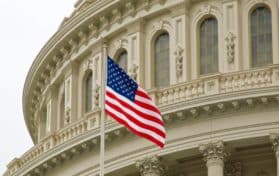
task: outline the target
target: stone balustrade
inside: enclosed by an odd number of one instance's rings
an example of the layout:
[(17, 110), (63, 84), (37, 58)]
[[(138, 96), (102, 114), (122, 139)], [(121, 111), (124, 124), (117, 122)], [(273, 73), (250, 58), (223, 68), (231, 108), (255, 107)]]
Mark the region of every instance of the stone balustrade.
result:
[(205, 77), (201, 77), (200, 79), (192, 81), (174, 85), (167, 88), (158, 89), (151, 92), (153, 98), (155, 98), (157, 104), (160, 106), (170, 105), (170, 104), (187, 100), (195, 99), (201, 97), (215, 94), (232, 92), (237, 91), (253, 89), (260, 88), (264, 88), (272, 86), (279, 85), (279, 65), (274, 65), (272, 66), (263, 68), (244, 71), (223, 74), (219, 74), (211, 75)]
[(220, 88), (221, 88), (220, 92), (223, 93), (248, 89), (266, 87), (272, 85), (272, 81), (273, 69), (271, 68), (266, 68), (264, 69), (258, 69), (251, 71), (238, 72), (236, 73), (225, 75), (220, 78)]
[(45, 152), (67, 141), (88, 131), (89, 130), (94, 129), (99, 127), (99, 123), (98, 119), (100, 118), (100, 112), (99, 110), (88, 114), (90, 115), (85, 118), (84, 118), (66, 126), (62, 129), (52, 134), (47, 136), (35, 146), (33, 147), (25, 153), (19, 158), (16, 158), (9, 163), (7, 167), (8, 167), (8, 171), (11, 176), (14, 173), (19, 169), (25, 165)]
[(58, 131), (57, 135), (55, 137), (56, 145), (58, 145), (64, 143), (64, 142), (69, 140), (73, 138), (78, 135), (82, 134), (87, 131), (87, 129), (88, 121), (83, 119), (81, 120), (80, 120), (75, 123), (71, 124), (66, 128), (62, 129), (63, 130)]

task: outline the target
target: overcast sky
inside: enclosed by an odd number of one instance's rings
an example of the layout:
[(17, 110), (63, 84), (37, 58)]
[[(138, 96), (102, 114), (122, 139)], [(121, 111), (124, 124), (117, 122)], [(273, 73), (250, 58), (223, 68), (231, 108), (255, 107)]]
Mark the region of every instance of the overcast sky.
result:
[(0, 154), (0, 174), (1, 176), (6, 169), (6, 165), (15, 157), (19, 157), (30, 148), (34, 145), (33, 144), (26, 128), (22, 111), (22, 95), (25, 78), (34, 59), (40, 50), (47, 41), (55, 32), (65, 16), (69, 16), (73, 9), (73, 6), (76, 0), (0, 0), (0, 73)]

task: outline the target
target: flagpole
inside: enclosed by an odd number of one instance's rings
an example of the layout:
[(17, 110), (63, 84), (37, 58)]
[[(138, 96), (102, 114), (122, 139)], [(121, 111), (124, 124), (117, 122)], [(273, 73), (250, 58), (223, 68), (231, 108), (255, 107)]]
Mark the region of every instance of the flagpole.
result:
[(105, 144), (105, 123), (104, 123), (106, 115), (105, 112), (105, 93), (107, 78), (107, 44), (105, 40), (102, 45), (102, 79), (101, 88), (102, 86), (101, 93), (101, 110), (100, 129), (100, 174), (98, 175), (103, 176), (104, 176), (104, 170)]

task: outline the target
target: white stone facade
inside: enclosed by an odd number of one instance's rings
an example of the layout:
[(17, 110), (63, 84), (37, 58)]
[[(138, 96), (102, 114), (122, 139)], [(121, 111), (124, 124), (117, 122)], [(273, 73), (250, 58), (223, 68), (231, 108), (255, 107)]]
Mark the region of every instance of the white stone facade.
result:
[[(143, 87), (149, 92), (161, 111), (166, 125), (167, 137), (165, 149), (159, 149), (151, 143), (130, 133), (108, 117), (105, 123), (106, 134), (105, 167), (105, 176), (206, 176), (272, 176), (279, 175), (278, 153), (279, 127), (279, 14), (279, 0), (118, 0), (79, 0), (72, 15), (64, 20), (57, 32), (43, 47), (31, 67), (25, 82), (23, 97), (23, 108), (26, 124), (34, 143), (34, 147), (8, 164), (4, 176), (78, 176), (99, 175), (99, 137), (102, 75), (103, 47), (106, 43), (110, 57), (116, 57), (121, 51), (126, 50), (128, 54), (128, 73)], [(272, 17), (272, 64), (257, 68), (251, 67), (250, 14), (258, 6), (264, 6), (270, 9)], [(200, 75), (199, 36), (199, 27), (204, 19), (213, 16), (218, 20), (218, 73)], [(169, 33), (170, 85), (160, 88), (154, 86), (154, 44), (156, 39), (163, 31)], [(92, 110), (85, 111), (85, 78), (91, 71), (93, 76), (92, 89)]]

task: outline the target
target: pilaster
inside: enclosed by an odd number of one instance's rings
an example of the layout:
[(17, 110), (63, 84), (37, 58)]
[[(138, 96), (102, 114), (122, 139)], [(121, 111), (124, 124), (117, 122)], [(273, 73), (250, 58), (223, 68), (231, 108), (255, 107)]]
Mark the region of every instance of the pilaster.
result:
[(239, 31), (239, 24), (240, 26), (239, 19), (239, 5), (237, 0), (223, 0), (223, 18), (226, 19), (223, 24), (223, 28), (224, 36), (222, 43), (224, 43), (224, 56), (223, 58), (224, 72), (230, 72), (239, 71), (241, 67), (240, 56), (240, 43), (241, 43), (240, 39), (241, 39)]
[(173, 79), (175, 83), (183, 82), (185, 81), (189, 81), (190, 79), (190, 31), (188, 26), (190, 25), (190, 19), (188, 13), (187, 5), (185, 4), (181, 4), (183, 5), (173, 7), (171, 10), (172, 16), (172, 25), (174, 28), (174, 38), (173, 42), (174, 48), (174, 52), (170, 54), (175, 56), (174, 57), (174, 66), (175, 74), (173, 75)]
[(222, 141), (217, 141), (219, 142), (204, 144), (200, 145), (199, 149), (202, 154), (203, 154), (204, 160), (206, 163), (206, 164), (208, 171), (208, 176), (223, 176), (224, 165), (224, 161), (225, 159), (228, 155), (225, 151), (224, 145)]
[(93, 58), (93, 83), (92, 87), (93, 91), (92, 95), (93, 97), (92, 96), (93, 100), (92, 98), (93, 106), (92, 104), (93, 109), (96, 109), (100, 107), (100, 85), (102, 85), (98, 82), (102, 79), (99, 78), (100, 74), (99, 76), (100, 70), (99, 65), (101, 58), (101, 54), (99, 54)]
[(144, 55), (145, 51), (144, 46), (144, 40), (145, 36), (144, 29), (145, 20), (141, 19), (131, 25), (128, 30), (128, 44), (129, 42), (128, 51), (128, 71), (130, 76), (142, 86), (144, 87), (144, 71), (144, 60), (145, 62)]
[(76, 91), (77, 93), (78, 77), (78, 68), (76, 63), (75, 62), (71, 62), (70, 64), (69, 62), (69, 66), (67, 69), (65, 76), (65, 116), (65, 120), (64, 124), (70, 123), (76, 120), (77, 120), (77, 96)]
[(136, 167), (139, 169), (141, 176), (164, 176), (166, 175), (165, 170), (166, 172), (165, 168), (161, 162), (161, 159), (157, 156), (150, 156), (152, 157), (147, 157), (140, 160), (136, 161)]

